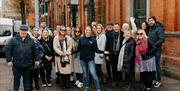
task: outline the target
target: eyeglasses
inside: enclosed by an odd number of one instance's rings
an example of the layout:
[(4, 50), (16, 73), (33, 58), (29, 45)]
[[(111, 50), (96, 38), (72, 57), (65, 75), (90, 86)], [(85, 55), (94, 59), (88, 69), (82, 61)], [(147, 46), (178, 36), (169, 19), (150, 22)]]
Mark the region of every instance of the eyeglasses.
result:
[(143, 33), (137, 33), (137, 35), (143, 35)]

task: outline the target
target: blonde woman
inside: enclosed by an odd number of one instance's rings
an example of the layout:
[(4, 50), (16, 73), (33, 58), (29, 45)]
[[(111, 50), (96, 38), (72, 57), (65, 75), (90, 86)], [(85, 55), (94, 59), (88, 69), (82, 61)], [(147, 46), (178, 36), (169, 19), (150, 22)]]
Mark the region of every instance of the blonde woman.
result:
[(64, 27), (62, 27), (59, 32), (57, 36), (55, 36), (53, 43), (53, 45), (54, 49), (57, 54), (55, 57), (55, 71), (56, 73), (60, 73), (61, 79), (62, 77), (61, 82), (62, 80), (61, 87), (64, 88), (69, 88), (70, 84), (70, 75), (72, 72), (72, 59), (71, 61), (72, 57), (71, 55), (72, 45), (72, 38), (70, 38), (70, 37), (66, 35), (66, 28)]
[(96, 91), (101, 91), (100, 89), (100, 85), (98, 77), (96, 73), (95, 64), (94, 58), (95, 56), (95, 52), (104, 53), (103, 51), (98, 50), (97, 45), (96, 39), (92, 36), (92, 31), (90, 26), (87, 26), (85, 30), (85, 36), (81, 37), (78, 44), (78, 50), (80, 53), (80, 60), (83, 71), (83, 84), (85, 89), (84, 90), (84, 91), (88, 91), (89, 83), (89, 71), (94, 81), (95, 87), (96, 87)]
[[(147, 52), (152, 50), (153, 48), (154, 47), (149, 44), (151, 43), (148, 43), (147, 37), (145, 31), (141, 29), (137, 31), (136, 49), (136, 65), (139, 65), (139, 69), (138, 69), (140, 72), (140, 77), (144, 85), (144, 91), (150, 91), (151, 89), (152, 84), (153, 76), (156, 70), (155, 59), (155, 57), (154, 56), (146, 55), (145, 55)], [(145, 56), (146, 58), (147, 56), (151, 58), (145, 59)]]
[[(106, 70), (105, 72), (106, 68), (106, 64), (105, 66), (106, 62), (105, 64), (104, 54), (96, 53), (95, 54), (95, 60), (96, 68), (98, 75), (99, 78), (101, 82), (105, 82), (105, 74), (107, 74)], [(106, 37), (103, 26), (101, 24), (97, 24), (96, 35), (97, 46), (99, 50), (104, 51), (105, 51)]]

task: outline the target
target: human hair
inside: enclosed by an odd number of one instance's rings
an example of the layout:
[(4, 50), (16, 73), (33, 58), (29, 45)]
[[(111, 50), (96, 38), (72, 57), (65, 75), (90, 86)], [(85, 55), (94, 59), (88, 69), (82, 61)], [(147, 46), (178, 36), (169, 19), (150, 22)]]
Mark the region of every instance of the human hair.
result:
[(152, 16), (148, 18), (149, 19), (147, 20), (152, 19), (156, 22), (154, 23), (157, 23), (157, 20), (155, 16)]

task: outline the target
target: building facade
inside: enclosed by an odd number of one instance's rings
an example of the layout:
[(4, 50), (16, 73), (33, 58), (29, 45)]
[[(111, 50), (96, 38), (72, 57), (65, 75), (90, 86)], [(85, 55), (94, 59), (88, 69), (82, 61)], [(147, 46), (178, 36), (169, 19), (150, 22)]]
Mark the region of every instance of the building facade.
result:
[(125, 22), (129, 22), (129, 18), (134, 16), (137, 20), (137, 24), (139, 24), (144, 21), (146, 21), (149, 16), (156, 16), (158, 21), (162, 22), (165, 28), (166, 36), (165, 42), (163, 45), (162, 65), (164, 74), (171, 76), (175, 78), (180, 79), (180, 43), (178, 42), (180, 39), (180, 1), (178, 0), (44, 0), (48, 2), (48, 16), (47, 21), (50, 27), (54, 27), (58, 24), (61, 25), (79, 27), (83, 30), (84, 30), (85, 26), (89, 24), (91, 23), (89, 22), (95, 21), (100, 23), (105, 24), (110, 21), (113, 22), (119, 23), (121, 24)]

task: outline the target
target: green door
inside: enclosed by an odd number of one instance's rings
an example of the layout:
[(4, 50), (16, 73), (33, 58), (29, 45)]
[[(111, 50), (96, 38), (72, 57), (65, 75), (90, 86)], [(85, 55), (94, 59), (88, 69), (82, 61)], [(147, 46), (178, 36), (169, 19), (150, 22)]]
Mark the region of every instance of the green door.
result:
[(134, 17), (138, 20), (136, 22), (139, 28), (140, 26), (140, 24), (145, 21), (146, 21), (147, 14), (146, 13), (147, 3), (146, 5), (146, 0), (134, 0)]

